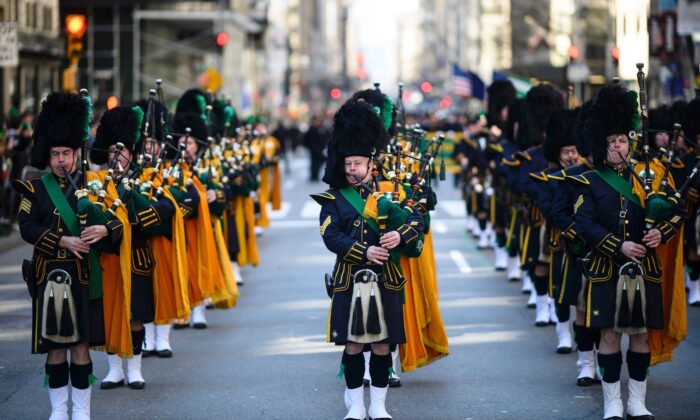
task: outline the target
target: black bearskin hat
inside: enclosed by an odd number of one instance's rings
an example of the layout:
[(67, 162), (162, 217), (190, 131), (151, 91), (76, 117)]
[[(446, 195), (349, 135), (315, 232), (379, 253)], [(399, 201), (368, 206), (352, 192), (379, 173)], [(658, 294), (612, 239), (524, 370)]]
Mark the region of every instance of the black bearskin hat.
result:
[(202, 141), (207, 141), (207, 128), (205, 123), (199, 114), (191, 113), (185, 113), (183, 114), (176, 114), (173, 125), (173, 131), (175, 136), (181, 136), (185, 134), (188, 127), (191, 130), (190, 135), (196, 139)]
[[(210, 122), (212, 131), (218, 138), (222, 137), (225, 133), (230, 136), (234, 134), (239, 122), (235, 108), (224, 100), (215, 100), (213, 106), (210, 116)], [(230, 124), (230, 127), (227, 129), (225, 124)]]
[(649, 111), (649, 128), (653, 130), (667, 130), (673, 125), (669, 123), (669, 107), (666, 105), (662, 105)]
[(381, 91), (378, 86), (376, 88), (359, 91), (353, 94), (351, 101), (355, 101), (362, 99), (368, 102), (373, 106), (379, 108), (380, 112), (379, 115), (385, 128), (390, 136), (394, 136), (396, 133), (396, 121), (397, 113), (390, 98)]
[(351, 156), (361, 156), (370, 157), (376, 153), (381, 153), (388, 143), (390, 138), (373, 106), (369, 102), (361, 100), (357, 101), (349, 100), (336, 113), (334, 117), (333, 132), (328, 145), (328, 158), (323, 179), (331, 188), (341, 188), (347, 186), (348, 182), (345, 175), (344, 158)]
[(507, 139), (514, 143), (515, 143), (517, 132), (516, 128), (516, 124), (519, 122), (523, 107), (524, 100), (520, 99), (516, 99), (508, 108), (509, 117), (505, 125), (504, 134)]
[[(597, 95), (591, 108), (584, 127), (584, 136), (591, 148), (594, 164), (599, 168), (604, 168), (608, 145), (607, 137), (616, 134), (628, 135), (630, 131), (639, 129), (639, 117), (637, 95), (635, 91), (629, 91), (621, 83), (612, 83), (604, 86)], [(634, 146), (630, 143), (630, 154)]]
[(547, 124), (552, 113), (556, 111), (564, 108), (564, 98), (560, 91), (550, 84), (540, 84), (530, 89), (525, 98), (522, 111), (520, 118), (517, 139), (518, 146), (521, 150), (525, 150), (530, 147), (542, 144), (544, 137), (544, 131)]
[(591, 148), (589, 143), (584, 135), (584, 127), (594, 100), (588, 100), (583, 103), (581, 107), (577, 108), (579, 111), (578, 116), (576, 121), (575, 136), (577, 149), (581, 157), (587, 157), (591, 155)]
[(33, 132), (33, 146), (31, 152), (31, 164), (38, 169), (44, 169), (48, 166), (51, 147), (68, 147), (75, 150), (80, 148), (88, 138), (92, 109), (90, 98), (70, 93), (55, 92), (48, 95), (42, 103), (41, 109), (34, 123)]
[(94, 143), (90, 152), (90, 159), (92, 163), (100, 165), (106, 164), (108, 160), (108, 151), (109, 147), (119, 142), (124, 144), (125, 148), (129, 150), (133, 153), (137, 151), (139, 145), (141, 140), (141, 128), (144, 114), (140, 107), (136, 106), (119, 106), (105, 112), (100, 119), (100, 123), (97, 129)]
[(686, 142), (686, 147), (695, 147), (695, 144), (698, 144), (698, 135), (700, 135), (700, 97), (697, 97), (688, 103), (686, 110), (685, 121), (681, 123), (683, 124), (684, 136), (693, 144)]
[[(153, 106), (152, 111), (155, 117), (151, 119), (151, 123), (155, 122), (155, 124), (150, 124), (149, 127), (149, 134), (152, 134), (154, 139), (161, 141), (168, 132), (168, 126), (170, 118), (168, 108), (158, 101), (153, 101)], [(145, 129), (146, 122), (145, 115), (148, 110), (148, 99), (142, 99), (133, 104), (133, 105), (141, 108), (144, 113), (144, 118), (142, 123), (141, 132)], [(161, 122), (161, 116), (162, 114), (165, 121), (165, 128)]]
[(576, 124), (579, 113), (579, 109), (573, 110), (560, 110), (553, 113), (550, 118), (546, 127), (546, 136), (543, 147), (544, 157), (551, 162), (559, 165), (560, 149), (569, 146), (576, 145), (576, 138), (575, 134)]
[(211, 104), (211, 100), (209, 94), (199, 89), (188, 89), (179, 99), (176, 108), (176, 114), (189, 113), (195, 113), (201, 115), (206, 115), (206, 106)]
[(501, 111), (506, 107), (510, 107), (517, 99), (517, 94), (516, 90), (511, 82), (507, 80), (496, 80), (487, 88), (488, 114), (488, 122), (489, 126), (495, 125), (504, 131), (506, 121), (501, 120)]
[(688, 103), (682, 99), (673, 102), (669, 108), (668, 117), (668, 125), (667, 129), (672, 131), (673, 124), (678, 123), (682, 124), (686, 120)]

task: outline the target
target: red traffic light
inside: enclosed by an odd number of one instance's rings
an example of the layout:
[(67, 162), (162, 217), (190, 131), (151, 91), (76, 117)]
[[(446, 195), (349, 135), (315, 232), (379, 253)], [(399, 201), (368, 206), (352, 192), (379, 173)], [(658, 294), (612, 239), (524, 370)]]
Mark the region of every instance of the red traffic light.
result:
[(620, 50), (618, 46), (613, 46), (610, 53), (613, 59), (619, 61), (620, 55)]
[(341, 89), (337, 88), (332, 88), (330, 91), (330, 96), (333, 100), (337, 100), (341, 98), (342, 93)]
[(580, 52), (579, 48), (575, 45), (571, 45), (568, 49), (568, 55), (571, 60), (575, 60), (579, 57), (580, 53)]
[(115, 96), (111, 96), (107, 99), (106, 103), (107, 109), (110, 110), (118, 106), (119, 104), (118, 98)]
[(82, 37), (85, 32), (87, 27), (85, 15), (73, 14), (66, 16), (65, 21), (65, 27), (66, 33), (70, 36), (78, 37)]
[(421, 82), (420, 88), (423, 93), (430, 93), (432, 90), (432, 84), (426, 81), (422, 83)]
[(226, 45), (229, 41), (229, 37), (227, 33), (225, 32), (221, 32), (217, 34), (216, 39), (216, 44), (220, 47), (222, 47)]

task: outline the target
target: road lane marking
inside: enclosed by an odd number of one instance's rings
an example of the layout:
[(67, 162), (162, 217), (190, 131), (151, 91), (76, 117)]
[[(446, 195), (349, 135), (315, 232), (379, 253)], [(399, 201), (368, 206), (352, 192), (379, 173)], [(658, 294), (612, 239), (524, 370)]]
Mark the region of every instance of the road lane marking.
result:
[(435, 221), (437, 222), (432, 223), (431, 228), (437, 233), (443, 234), (448, 232), (448, 229), (444, 222), (439, 221)]
[(301, 213), (301, 217), (304, 219), (318, 219), (321, 205), (314, 201), (310, 200), (304, 204)]
[(0, 274), (17, 274), (22, 272), (21, 269), (21, 265), (9, 265), (11, 266), (0, 267)]
[(286, 218), (289, 213), (291, 209), (291, 204), (287, 201), (283, 201), (280, 210), (272, 210), (272, 204), (268, 202), (268, 216), (270, 220), (277, 220)]
[(449, 254), (450, 258), (455, 262), (461, 273), (467, 274), (472, 272), (472, 268), (468, 263), (461, 252), (457, 250), (451, 250)]
[(447, 212), (450, 216), (455, 217), (466, 217), (466, 213), (465, 204), (463, 200), (444, 200), (438, 202), (438, 208)]

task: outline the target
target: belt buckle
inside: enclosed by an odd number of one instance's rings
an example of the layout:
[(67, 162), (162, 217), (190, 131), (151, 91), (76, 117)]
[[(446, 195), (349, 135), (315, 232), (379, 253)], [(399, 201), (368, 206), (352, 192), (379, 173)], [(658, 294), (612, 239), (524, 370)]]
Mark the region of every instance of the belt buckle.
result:
[(628, 210), (623, 210), (619, 212), (619, 218), (624, 219), (626, 217), (627, 211)]
[(363, 269), (356, 272), (353, 277), (353, 283), (363, 283), (378, 282), (378, 275), (373, 271), (369, 269)]
[(65, 248), (59, 248), (58, 251), (58, 258), (63, 259), (67, 258), (67, 252)]

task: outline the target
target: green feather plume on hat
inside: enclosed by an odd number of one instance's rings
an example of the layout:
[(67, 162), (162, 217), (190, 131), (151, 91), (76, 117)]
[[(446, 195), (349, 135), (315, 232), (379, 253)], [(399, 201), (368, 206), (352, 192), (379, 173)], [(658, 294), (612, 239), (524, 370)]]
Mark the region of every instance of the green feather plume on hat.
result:
[(392, 121), (393, 107), (393, 103), (390, 97), (386, 95), (382, 104), (381, 115), (382, 122), (384, 127), (387, 131), (390, 129)]
[(138, 145), (141, 139), (141, 129), (143, 121), (144, 115), (144, 111), (139, 106), (135, 106), (131, 108), (135, 114), (137, 121), (134, 138), (134, 146)]
[(92, 120), (93, 111), (93, 105), (90, 96), (86, 95), (80, 98), (85, 101), (87, 105), (86, 110), (86, 116), (84, 121), (83, 134), (83, 142), (87, 142), (90, 136), (90, 124)]
[(205, 117), (206, 111), (206, 100), (204, 96), (202, 95), (196, 95), (196, 99), (200, 113), (204, 117)]

